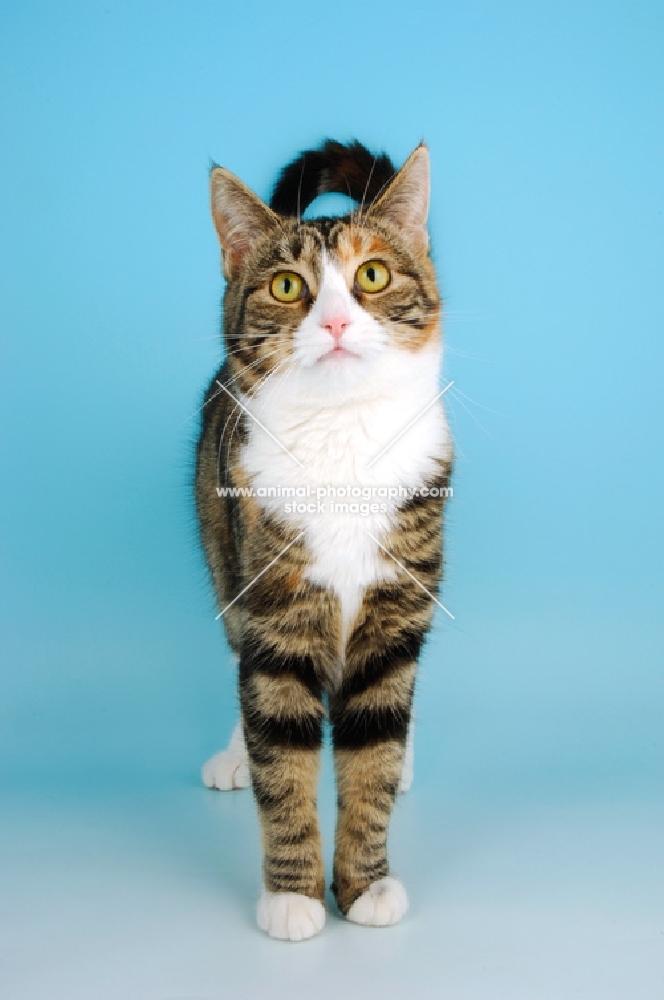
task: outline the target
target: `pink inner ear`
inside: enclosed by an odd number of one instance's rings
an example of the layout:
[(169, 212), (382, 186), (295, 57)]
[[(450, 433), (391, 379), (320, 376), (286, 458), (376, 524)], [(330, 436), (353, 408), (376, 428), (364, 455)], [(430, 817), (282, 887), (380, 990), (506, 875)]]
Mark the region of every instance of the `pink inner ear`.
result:
[(428, 250), (428, 236), (426, 229), (429, 199), (429, 159), (426, 147), (422, 146), (414, 151), (386, 190), (371, 209), (371, 213), (377, 218), (382, 217), (405, 231), (415, 250), (420, 252)]
[(277, 216), (247, 187), (237, 178), (227, 170), (218, 167), (212, 171), (210, 186), (212, 215), (224, 256), (224, 270), (228, 274), (240, 267), (244, 259), (260, 236), (272, 228), (277, 220)]

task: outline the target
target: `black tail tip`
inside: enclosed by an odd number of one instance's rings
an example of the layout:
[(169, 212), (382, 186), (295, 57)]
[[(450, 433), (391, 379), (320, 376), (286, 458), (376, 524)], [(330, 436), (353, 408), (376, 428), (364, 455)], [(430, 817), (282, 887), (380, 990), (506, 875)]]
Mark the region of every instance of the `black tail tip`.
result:
[(359, 204), (370, 204), (389, 182), (396, 171), (391, 159), (384, 153), (373, 154), (359, 141), (353, 140), (345, 144), (333, 139), (325, 139), (318, 148), (304, 151), (282, 169), (275, 185), (270, 201), (270, 207), (280, 215), (300, 217), (312, 202), (321, 194), (334, 192), (347, 195)]

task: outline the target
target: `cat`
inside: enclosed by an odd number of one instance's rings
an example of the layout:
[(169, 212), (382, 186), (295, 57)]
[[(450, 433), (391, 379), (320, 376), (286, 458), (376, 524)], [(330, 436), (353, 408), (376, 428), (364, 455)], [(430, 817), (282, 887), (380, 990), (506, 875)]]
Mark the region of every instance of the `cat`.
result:
[[(282, 171), (268, 206), (227, 169), (216, 166), (211, 171), (211, 209), (220, 243), (225, 280), (223, 327), (226, 358), (207, 390), (197, 451), (195, 490), (201, 537), (229, 644), (238, 658), (241, 717), (228, 747), (203, 766), (203, 781), (212, 788), (252, 787), (261, 823), (264, 891), (256, 912), (260, 928), (273, 937), (300, 941), (320, 932), (325, 922), (325, 882), (316, 800), (324, 718), (330, 718), (338, 798), (332, 890), (341, 914), (364, 925), (393, 925), (407, 912), (407, 892), (388, 866), (387, 832), (396, 792), (407, 787), (412, 775), (411, 709), (418, 657), (432, 618), (442, 570), (443, 511), (452, 467), (452, 446), (438, 382), (441, 362), (441, 304), (426, 228), (430, 187), (428, 150), (420, 144), (397, 172), (387, 155), (372, 156), (360, 143), (327, 142), (300, 155)], [(316, 196), (329, 192), (348, 194), (358, 207), (344, 217), (301, 218)]]

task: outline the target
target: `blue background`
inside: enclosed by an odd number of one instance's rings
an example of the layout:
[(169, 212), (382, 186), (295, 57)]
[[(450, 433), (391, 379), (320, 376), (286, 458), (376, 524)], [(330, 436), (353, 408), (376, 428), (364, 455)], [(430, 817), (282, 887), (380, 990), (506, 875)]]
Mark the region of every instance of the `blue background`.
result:
[[(7, 997), (242, 997), (269, 983), (272, 996), (287, 996), (311, 974), (334, 996), (342, 988), (395, 997), (420, 983), (421, 995), (465, 998), (661, 997), (664, 992), (662, 885), (662, 362), (664, 10), (654, 2), (585, 2), (304, 3), (42, 2), (4, 2), (0, 16), (0, 229), (2, 620), (0, 738), (7, 921), (3, 929)], [(208, 209), (207, 176), (211, 158), (230, 168), (265, 198), (285, 161), (327, 135), (385, 149), (399, 164), (423, 137), (433, 156), (431, 231), (446, 304), (448, 403), (458, 455), (449, 519), (445, 602), (457, 620), (440, 618), (423, 660), (417, 710), (416, 785), (394, 816), (393, 859), (412, 890), (412, 916), (382, 936), (331, 919), (323, 936), (302, 949), (287, 950), (254, 932), (252, 907), (259, 886), (258, 837), (250, 796), (216, 796), (198, 786), (198, 767), (229, 735), (235, 712), (234, 676), (197, 544), (189, 486), (201, 393), (219, 358), (220, 256)], [(329, 761), (321, 795), (328, 843), (333, 823)]]

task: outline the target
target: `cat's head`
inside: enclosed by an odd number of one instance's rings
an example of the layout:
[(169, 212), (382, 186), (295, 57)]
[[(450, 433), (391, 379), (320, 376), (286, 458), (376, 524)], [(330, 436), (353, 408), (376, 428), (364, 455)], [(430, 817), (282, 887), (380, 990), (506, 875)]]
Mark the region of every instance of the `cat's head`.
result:
[[(283, 184), (303, 165), (297, 181), (292, 214), (274, 211), (228, 170), (216, 166), (211, 173), (212, 214), (221, 245), (226, 286), (224, 302), (224, 332), (229, 363), (239, 389), (250, 396), (278, 372), (321, 395), (361, 391), (387, 363), (395, 370), (423, 351), (435, 358), (440, 336), (440, 302), (426, 228), (429, 198), (429, 157), (425, 145), (418, 146), (400, 170), (393, 173), (388, 157), (372, 158), (388, 176), (371, 200), (362, 194), (375, 192), (382, 174), (367, 169), (365, 147), (330, 143), (311, 154), (324, 157), (316, 166), (317, 183), (301, 195), (306, 153), (287, 168), (271, 203), (283, 203)], [(325, 164), (324, 153), (333, 147), (346, 153), (346, 175), (341, 179), (360, 205), (348, 217), (302, 220), (300, 213), (320, 192), (344, 189), (331, 176), (341, 163)]]

